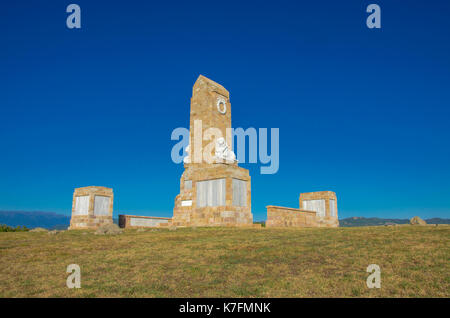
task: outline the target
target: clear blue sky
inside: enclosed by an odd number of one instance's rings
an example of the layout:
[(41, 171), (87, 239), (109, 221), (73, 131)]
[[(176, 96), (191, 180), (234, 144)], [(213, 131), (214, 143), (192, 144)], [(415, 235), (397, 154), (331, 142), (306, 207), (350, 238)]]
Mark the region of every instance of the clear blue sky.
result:
[[(252, 206), (255, 220), (266, 219), (265, 205), (297, 206), (300, 192), (331, 190), (338, 194), (339, 216), (420, 217), (450, 217), (450, 1), (348, 1), (115, 1), (8, 1), (0, 4), (0, 209), (49, 211), (70, 214), (74, 187), (97, 185), (112, 187), (115, 193), (114, 212), (171, 217), (183, 167), (171, 162), (171, 131), (177, 127), (188, 127), (190, 100), (195, 79), (202, 74), (220, 83), (231, 92), (233, 127), (278, 127), (280, 131), (280, 169), (276, 175), (260, 175), (258, 165), (245, 165), (252, 177)], [(71, 30), (66, 27), (66, 5), (78, 3), (82, 11), (82, 30)], [(382, 29), (367, 29), (365, 7), (372, 2), (381, 5)]]

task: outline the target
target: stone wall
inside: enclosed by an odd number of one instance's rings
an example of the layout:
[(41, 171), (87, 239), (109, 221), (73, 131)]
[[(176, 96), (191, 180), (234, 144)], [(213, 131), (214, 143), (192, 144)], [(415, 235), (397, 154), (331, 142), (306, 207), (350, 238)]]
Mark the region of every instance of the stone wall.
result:
[(119, 215), (119, 227), (124, 228), (166, 228), (172, 224), (172, 218), (156, 217), (145, 216), (125, 215)]
[(316, 212), (299, 209), (285, 207), (275, 206), (267, 206), (267, 216), (266, 227), (317, 227), (318, 225), (316, 219)]
[(331, 191), (318, 191), (320, 192), (301, 193), (299, 200), (299, 209), (274, 206), (267, 206), (267, 216), (266, 227), (339, 227), (337, 204), (337, 198), (335, 193)]
[(75, 188), (73, 196), (72, 215), (69, 229), (93, 229), (105, 224), (112, 224), (113, 222), (112, 216), (113, 212), (113, 190), (109, 188), (97, 186), (88, 186), (90, 187)]

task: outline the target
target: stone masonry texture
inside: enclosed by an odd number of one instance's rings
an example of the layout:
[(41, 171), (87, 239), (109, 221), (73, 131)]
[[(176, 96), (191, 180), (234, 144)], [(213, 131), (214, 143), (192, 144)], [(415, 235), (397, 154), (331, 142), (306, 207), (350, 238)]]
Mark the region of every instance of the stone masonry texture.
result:
[[(97, 186), (89, 186), (87, 187), (77, 188), (74, 190), (72, 208), (72, 215), (69, 229), (96, 229), (102, 225), (109, 224), (113, 224), (113, 220), (112, 216), (113, 210), (113, 201), (114, 197), (113, 193), (113, 189), (105, 187)], [(109, 199), (109, 204), (106, 215), (95, 215), (94, 210), (95, 196), (108, 197)], [(76, 201), (77, 197), (84, 197), (88, 195), (88, 206), (87, 213), (82, 215), (76, 215)]]
[[(236, 162), (230, 163), (215, 162), (209, 163), (204, 160), (197, 162), (193, 161), (197, 155), (215, 139), (207, 140), (200, 139), (201, 143), (195, 142), (194, 133), (195, 121), (201, 121), (201, 131), (202, 135), (207, 128), (217, 128), (223, 134), (214, 138), (224, 137), (231, 149), (231, 136), (227, 136), (227, 128), (231, 128), (231, 108), (229, 92), (222, 86), (203, 76), (199, 76), (193, 88), (193, 95), (191, 99), (190, 124), (190, 163), (184, 163), (185, 170), (180, 179), (180, 193), (176, 196), (172, 222), (176, 226), (253, 226), (253, 217), (251, 211), (251, 180), (248, 170), (238, 166)], [(198, 206), (197, 197), (197, 182), (215, 179), (225, 179), (225, 205), (215, 206)], [(246, 182), (246, 206), (233, 206), (233, 178), (241, 180)], [(221, 113), (217, 106), (219, 100), (226, 102), (226, 113)], [(185, 181), (188, 181), (189, 187), (185, 189)], [(214, 155), (214, 146), (210, 153)]]
[[(132, 228), (136, 229), (141, 228), (147, 228), (151, 227), (160, 228), (165, 228), (169, 227), (172, 223), (172, 218), (156, 217), (146, 216), (124, 215), (119, 215), (119, 227), (124, 228)], [(135, 224), (132, 222), (135, 221)]]
[[(267, 217), (266, 226), (269, 227), (338, 227), (339, 225), (337, 209), (337, 198), (335, 193), (331, 191), (321, 191), (317, 192), (301, 193), (299, 200), (299, 209), (274, 206), (267, 206)], [(324, 200), (325, 216), (318, 215), (318, 211), (312, 211), (303, 209), (304, 201), (308, 201), (311, 200)], [(335, 200), (331, 202), (335, 204), (335, 216), (332, 217), (330, 207), (330, 200)]]

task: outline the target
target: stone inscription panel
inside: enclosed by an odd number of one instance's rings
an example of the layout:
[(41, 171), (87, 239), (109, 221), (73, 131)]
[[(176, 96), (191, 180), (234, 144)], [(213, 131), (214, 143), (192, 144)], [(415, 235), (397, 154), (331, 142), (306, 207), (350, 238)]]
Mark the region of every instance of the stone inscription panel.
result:
[(316, 211), (317, 213), (316, 215), (321, 217), (325, 217), (325, 200), (323, 199), (319, 200), (307, 200), (303, 201), (303, 209), (312, 211)]
[(232, 199), (233, 205), (234, 206), (239, 206), (243, 207), (247, 206), (247, 182), (245, 181), (233, 178), (232, 181), (233, 201)]
[(225, 179), (221, 179), (217, 179), (200, 181), (197, 182), (197, 207), (214, 206), (225, 206)]
[(156, 227), (161, 223), (168, 223), (169, 220), (164, 219), (160, 219), (140, 218), (136, 218), (132, 217), (131, 219), (130, 217), (130, 224), (131, 226), (142, 227)]
[(332, 199), (329, 200), (330, 208), (330, 216), (335, 217), (336, 217), (336, 211), (337, 209), (336, 204), (336, 200)]
[(88, 215), (89, 207), (89, 200), (90, 196), (88, 195), (86, 196), (77, 196), (75, 199), (75, 208), (74, 215)]
[(94, 199), (94, 215), (102, 215), (107, 216), (109, 215), (110, 201), (110, 197), (96, 195)]
[(184, 200), (182, 201), (181, 202), (181, 206), (192, 206), (192, 200)]

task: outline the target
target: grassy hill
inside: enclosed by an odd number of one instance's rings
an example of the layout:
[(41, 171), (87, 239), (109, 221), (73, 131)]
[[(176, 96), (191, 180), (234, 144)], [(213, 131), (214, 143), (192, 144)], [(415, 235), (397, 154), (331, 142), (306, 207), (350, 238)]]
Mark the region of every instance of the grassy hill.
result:
[[(397, 226), (324, 229), (323, 228), (291, 229), (185, 228), (174, 231), (164, 230), (150, 230), (143, 232), (128, 230), (117, 236), (98, 236), (89, 231), (68, 231), (53, 235), (45, 233), (0, 233), (0, 297), (248, 297), (446, 297), (450, 297), (450, 226), (406, 226)], [(66, 266), (74, 263), (81, 266), (81, 289), (67, 289), (66, 284)], [(367, 266), (374, 263), (381, 267), (381, 289), (370, 289), (366, 288)]]

